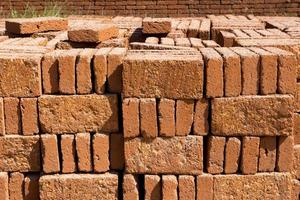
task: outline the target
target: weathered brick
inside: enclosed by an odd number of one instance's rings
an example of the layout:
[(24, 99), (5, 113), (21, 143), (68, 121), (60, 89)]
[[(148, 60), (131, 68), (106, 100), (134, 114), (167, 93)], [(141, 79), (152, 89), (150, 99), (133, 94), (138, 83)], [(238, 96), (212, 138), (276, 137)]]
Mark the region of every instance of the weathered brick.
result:
[(300, 195), (300, 181), (295, 179), (293, 180), (292, 181), (292, 188), (293, 186), (292, 190), (291, 199), (294, 200), (298, 200)]
[[(57, 133), (88, 132), (114, 132), (118, 131), (118, 101), (117, 96), (113, 95), (81, 95), (79, 96), (44, 96), (40, 97), (38, 101), (39, 111), (39, 117), (41, 129), (43, 132), (52, 133), (59, 134)], [(64, 105), (68, 105), (67, 107)]]
[(4, 103), (3, 98), (0, 98), (0, 136), (4, 136), (5, 134), (5, 123), (4, 108)]
[(233, 137), (231, 137), (227, 139), (226, 144), (225, 151), (224, 168), (224, 172), (227, 174), (232, 174), (237, 172), (239, 167), (240, 156), (241, 148), (241, 142), (239, 138)]
[(225, 137), (221, 137), (211, 136), (208, 138), (207, 157), (207, 161), (206, 166), (208, 173), (214, 174), (218, 174), (223, 172), (224, 168), (224, 155), (226, 138)]
[(161, 181), (160, 176), (156, 175), (145, 175), (144, 185), (145, 195), (144, 199), (146, 200), (161, 199)]
[(24, 180), (24, 176), (23, 174), (18, 172), (13, 172), (15, 173), (11, 173), (9, 179), (9, 199), (12, 200), (18, 200), (23, 199), (23, 192)]
[(122, 106), (123, 126), (123, 130), (124, 138), (136, 137), (140, 135), (140, 120), (139, 116), (140, 112), (140, 100), (136, 98), (125, 98), (127, 99), (123, 99)]
[(194, 100), (177, 100), (176, 103), (176, 135), (179, 136), (185, 136), (190, 134), (192, 128), (194, 112)]
[(135, 175), (129, 174), (125, 174), (123, 178), (123, 186), (122, 184), (123, 192), (123, 199), (126, 200), (139, 200), (139, 196), (138, 187), (137, 177)]
[(41, 137), (42, 147), (43, 165), (43, 172), (46, 173), (55, 173), (60, 172), (60, 167), (59, 154), (57, 136), (55, 135), (42, 135)]
[(296, 86), (297, 91), (296, 89), (295, 100), (295, 110), (296, 112), (300, 112), (300, 82), (298, 82)]
[(295, 145), (300, 144), (300, 114), (296, 113), (294, 113), (294, 126), (293, 124), (294, 131), (293, 129), (294, 133), (294, 143)]
[(91, 146), (90, 141), (91, 143), (90, 134), (88, 133), (79, 133), (75, 135), (76, 147), (76, 151), (78, 159), (78, 170), (81, 172), (91, 172), (92, 170), (92, 165)]
[(276, 137), (261, 137), (260, 140), (259, 159), (259, 164), (258, 168), (259, 172), (272, 172), (275, 170), (276, 156)]
[(194, 19), (192, 19), (188, 28), (187, 36), (190, 38), (190, 37), (194, 37), (197, 38), (198, 36), (199, 29), (200, 27), (200, 22), (201, 24), (200, 20)]
[(75, 139), (74, 135), (69, 135), (65, 134), (67, 135), (61, 135), (61, 145), (60, 143), (62, 159), (61, 163), (62, 169), (61, 169), (63, 173), (71, 173), (76, 171), (75, 154)]
[(213, 186), (213, 176), (210, 174), (205, 174), (197, 176), (196, 182), (197, 186), (197, 200), (204, 200), (202, 199), (209, 200), (213, 200), (214, 197), (213, 196), (214, 191)]
[(203, 98), (204, 99), (197, 100), (195, 104), (194, 120), (193, 127), (193, 134), (198, 135), (207, 135), (209, 131), (209, 124), (208, 120), (209, 114), (209, 104), (208, 100)]
[(145, 43), (154, 44), (158, 44), (159, 42), (159, 38), (155, 37), (147, 37), (145, 41)]
[(9, 189), (8, 184), (9, 180), (8, 173), (4, 172), (0, 172), (0, 199), (7, 200), (9, 200), (9, 192), (8, 187)]
[(203, 155), (202, 136), (188, 136), (186, 137), (180, 137), (164, 138), (158, 137), (154, 139), (149, 143), (146, 139), (140, 138), (129, 139), (125, 140), (125, 168), (128, 173), (154, 173), (183, 174), (201, 174), (203, 168), (202, 164), (203, 160), (202, 153)]
[(234, 44), (235, 36), (236, 38), (235, 34), (227, 31), (220, 31), (217, 36), (217, 39), (218, 43), (224, 47), (232, 47)]
[(111, 48), (100, 48), (95, 54), (94, 56), (93, 63), (94, 81), (95, 91), (98, 94), (103, 94), (105, 91), (105, 85), (107, 78), (107, 57), (109, 53), (111, 50)]
[(170, 137), (175, 136), (175, 100), (167, 99), (163, 98), (159, 100), (158, 109), (159, 127), (159, 135), (161, 136)]
[(141, 99), (140, 102), (140, 121), (141, 135), (145, 138), (154, 138), (158, 136), (157, 112), (156, 103), (156, 99), (153, 98), (149, 99), (151, 98), (147, 99)]
[(124, 153), (124, 139), (122, 134), (118, 133), (114, 133), (110, 135), (110, 149), (109, 147), (110, 153), (110, 167), (111, 169), (120, 170), (124, 169), (124, 160), (125, 162)]
[(242, 144), (241, 164), (241, 168), (240, 168), (243, 174), (254, 174), (257, 172), (258, 168), (259, 147), (260, 142), (260, 138), (258, 137), (243, 137)]
[(105, 172), (109, 170), (109, 136), (104, 134), (99, 134), (97, 133), (93, 135), (93, 161), (94, 171), (97, 172)]
[[(212, 130), (212, 134), (216, 135), (237, 136), (269, 136), (288, 135), (292, 134), (293, 112), (293, 97), (289, 95), (270, 95), (266, 96), (244, 96), (232, 98), (219, 98), (211, 100), (212, 106), (212, 121), (211, 126)], [(280, 120), (278, 120), (278, 116), (280, 116)]]
[(50, 200), (65, 199), (80, 200), (84, 197), (86, 199), (118, 200), (118, 177), (116, 174), (106, 173), (104, 174), (77, 174), (55, 175), (46, 175), (41, 177), (39, 181), (40, 187), (40, 200)]
[(178, 196), (177, 192), (178, 184), (177, 177), (174, 175), (163, 175), (162, 178), (162, 200), (168, 200), (170, 199), (174, 200), (178, 200)]
[(189, 39), (187, 38), (175, 38), (174, 41), (175, 41), (175, 45), (178, 46), (187, 47), (191, 47), (191, 44)]
[(31, 135), (39, 133), (38, 116), (37, 99), (35, 98), (22, 98), (20, 102), (21, 113), (22, 119), (22, 131), (23, 135)]
[(186, 200), (195, 199), (196, 197), (196, 192), (195, 187), (196, 189), (195, 182), (195, 178), (192, 176), (184, 175), (180, 175), (178, 178), (178, 183), (179, 199), (182, 200)]
[(12, 98), (8, 97), (10, 98), (4, 98), (4, 112), (5, 124), (5, 128), (6, 134), (11, 134), (9, 135), (16, 134), (21, 134), (22, 130), (21, 121), (21, 115), (19, 99), (17, 98)]
[(144, 18), (143, 23), (142, 21), (143, 33), (146, 34), (160, 34), (169, 33), (171, 30), (171, 20), (170, 20), (166, 18)]
[(293, 164), (293, 158), (292, 160), (293, 154), (293, 144), (294, 146), (293, 136), (281, 136), (279, 138), (277, 146), (278, 146), (277, 151), (277, 157), (276, 166), (276, 170), (280, 172), (289, 172), (292, 170)]
[(51, 94), (58, 93), (59, 91), (59, 81), (58, 62), (58, 57), (59, 51), (52, 51), (50, 52), (45, 54), (43, 57), (41, 66), (42, 70), (42, 77), (43, 93), (46, 94)]
[(27, 200), (34, 200), (39, 199), (39, 177), (41, 177), (37, 174), (30, 174), (26, 176), (24, 180), (24, 199)]
[(294, 149), (293, 156), (294, 156), (293, 159), (293, 174), (297, 177), (295, 178), (300, 179), (300, 145), (295, 145), (293, 149)]

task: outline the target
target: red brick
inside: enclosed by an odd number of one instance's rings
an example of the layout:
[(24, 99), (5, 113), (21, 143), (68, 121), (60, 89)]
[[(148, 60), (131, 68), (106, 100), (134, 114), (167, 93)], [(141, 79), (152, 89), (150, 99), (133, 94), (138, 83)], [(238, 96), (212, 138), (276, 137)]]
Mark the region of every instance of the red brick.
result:
[(209, 111), (209, 104), (208, 100), (203, 98), (204, 99), (197, 100), (196, 102), (194, 115), (193, 132), (194, 135), (207, 135), (209, 131), (209, 124), (208, 119)]
[(294, 149), (294, 150), (293, 154), (294, 152), (293, 165), (293, 174), (297, 177), (295, 178), (300, 179), (300, 145), (295, 145), (293, 149)]
[(175, 102), (174, 100), (162, 98), (163, 99), (160, 99), (158, 107), (159, 129), (159, 135), (161, 136), (170, 137), (175, 136)]
[(169, 33), (171, 30), (171, 22), (169, 19), (165, 18), (144, 18), (142, 25), (143, 29), (143, 33), (146, 34), (160, 34)]
[(199, 30), (199, 38), (203, 39), (204, 40), (209, 40), (210, 38), (211, 21), (210, 19), (203, 19), (202, 21), (201, 19), (201, 24)]
[(9, 200), (9, 196), (8, 183), (9, 181), (8, 174), (4, 172), (0, 172), (0, 199), (7, 200)]
[(109, 135), (99, 134), (98, 133), (93, 135), (93, 161), (94, 171), (97, 172), (105, 172), (109, 170)]
[(19, 100), (18, 98), (4, 98), (4, 110), (5, 124), (5, 128), (6, 134), (21, 134), (22, 129), (21, 122), (21, 114)]
[(198, 36), (199, 29), (200, 27), (200, 22), (201, 24), (200, 20), (192, 19), (189, 26), (188, 30), (187, 35), (189, 38), (193, 37), (197, 38)]
[(278, 141), (277, 148), (277, 156), (276, 167), (276, 171), (283, 172), (289, 172), (292, 170), (293, 164), (293, 158), (292, 160), (293, 154), (293, 147), (294, 143), (293, 138), (292, 136), (284, 137), (286, 136), (281, 136)]
[(147, 37), (145, 41), (145, 43), (154, 44), (158, 44), (159, 42), (159, 38), (155, 37)]
[(46, 173), (55, 173), (60, 172), (60, 163), (59, 158), (58, 145), (57, 136), (55, 135), (42, 135), (41, 137), (42, 147), (43, 165), (43, 172)]
[(178, 178), (178, 183), (179, 199), (182, 200), (186, 200), (195, 199), (196, 197), (196, 192), (195, 187), (196, 189), (195, 182), (195, 178), (193, 176), (181, 175)]
[(233, 137), (229, 137), (226, 142), (225, 153), (224, 170), (225, 174), (232, 174), (237, 172), (239, 167), (240, 156), (241, 148), (241, 142), (239, 138)]
[(185, 136), (190, 134), (192, 128), (194, 111), (194, 100), (177, 100), (176, 103), (176, 136)]
[(297, 91), (296, 89), (295, 102), (295, 110), (296, 112), (300, 112), (300, 82), (298, 82), (296, 87)]
[(4, 136), (5, 134), (5, 124), (4, 109), (4, 103), (3, 98), (0, 98), (0, 136)]
[(61, 144), (62, 166), (62, 173), (71, 173), (76, 171), (75, 154), (76, 150), (75, 149), (75, 139), (74, 135), (61, 135)]
[(170, 199), (174, 200), (178, 200), (178, 196), (177, 192), (178, 184), (177, 177), (173, 175), (163, 175), (162, 178), (162, 200), (168, 200)]
[(110, 167), (111, 169), (120, 170), (124, 169), (124, 160), (125, 162), (124, 153), (124, 139), (121, 133), (114, 133), (110, 135), (110, 149), (109, 147), (110, 153)]
[(123, 199), (126, 200), (139, 200), (139, 196), (138, 187), (137, 177), (135, 175), (129, 174), (125, 174), (123, 178), (123, 186), (122, 184), (123, 192)]
[(78, 160), (78, 170), (81, 172), (91, 172), (92, 170), (92, 163), (91, 148), (91, 144), (90, 134), (88, 133), (78, 133), (75, 138), (76, 144), (76, 149)]
[(146, 138), (154, 138), (158, 136), (157, 111), (156, 104), (156, 100), (151, 98), (152, 99), (141, 99), (140, 102), (140, 121), (141, 135)]
[(217, 40), (220, 45), (224, 47), (232, 47), (234, 44), (235, 36), (236, 38), (235, 34), (232, 33), (227, 31), (220, 31), (217, 36)]
[(213, 181), (213, 176), (209, 174), (205, 174), (197, 176), (196, 182), (197, 184), (197, 200), (204, 200), (202, 199), (208, 200), (212, 200), (214, 199), (213, 194), (214, 196)]
[(300, 191), (300, 181), (295, 179), (293, 180), (292, 181), (293, 186), (292, 190), (292, 194), (291, 199), (293, 200), (297, 200), (299, 199)]
[(125, 98), (127, 99), (123, 99), (122, 107), (123, 123), (123, 130), (124, 138), (136, 137), (140, 135), (140, 121), (139, 117), (140, 111), (140, 100), (136, 98)]
[(176, 46), (187, 47), (191, 47), (191, 44), (189, 39), (187, 38), (176, 38), (174, 39), (175, 43)]
[(106, 85), (105, 85), (107, 78), (107, 57), (108, 55), (111, 50), (111, 48), (101, 48), (96, 52), (94, 56), (93, 63), (94, 80), (95, 92), (98, 94), (102, 94), (106, 91), (105, 90)]
[(254, 174), (257, 172), (258, 164), (259, 150), (260, 138), (258, 137), (243, 137), (242, 143), (242, 147), (241, 166), (241, 170), (243, 174)]
[(217, 174), (222, 173), (224, 169), (223, 164), (224, 166), (224, 155), (226, 138), (225, 137), (221, 137), (211, 136), (208, 138), (207, 161), (206, 165), (208, 173), (213, 174)]
[(18, 172), (15, 172), (10, 174), (9, 183), (9, 199), (12, 200), (18, 200), (23, 199), (23, 194), (24, 180), (24, 176), (23, 174)]
[(166, 37), (162, 37), (164, 38), (161, 38), (161, 44), (163, 45), (167, 45), (174, 46), (175, 44), (173, 38)]
[(58, 61), (57, 56), (58, 58), (59, 51), (51, 51), (53, 52), (46, 53), (43, 58), (42, 61), (41, 67), (42, 69), (42, 77), (43, 93), (46, 94), (51, 94), (58, 93), (59, 91), (59, 78), (58, 65)]
[(21, 111), (22, 117), (22, 131), (23, 135), (31, 135), (39, 133), (38, 120), (38, 116), (37, 99), (35, 98), (22, 98), (20, 102)]
[(293, 125), (294, 129), (294, 143), (295, 145), (300, 144), (300, 114), (296, 113), (294, 113), (294, 127)]
[(258, 172), (272, 172), (275, 170), (276, 156), (276, 137), (261, 137), (260, 140), (259, 160)]
[(27, 200), (35, 200), (39, 199), (39, 175), (37, 174), (30, 174), (26, 176), (24, 182), (24, 199)]
[(144, 199), (147, 200), (161, 199), (161, 181), (160, 176), (156, 175), (145, 175), (144, 185), (145, 195)]

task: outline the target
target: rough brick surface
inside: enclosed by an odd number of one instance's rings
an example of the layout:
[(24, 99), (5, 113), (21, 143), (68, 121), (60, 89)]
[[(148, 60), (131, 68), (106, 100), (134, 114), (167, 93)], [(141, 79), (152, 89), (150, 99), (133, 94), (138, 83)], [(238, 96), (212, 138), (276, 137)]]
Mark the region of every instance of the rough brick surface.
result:
[(41, 139), (42, 145), (43, 166), (43, 172), (46, 173), (55, 173), (60, 172), (60, 167), (59, 154), (57, 136), (55, 135), (42, 135)]
[(185, 136), (190, 134), (192, 128), (194, 112), (194, 100), (177, 100), (176, 103), (176, 136)]
[(23, 135), (31, 135), (39, 133), (38, 116), (37, 99), (35, 98), (22, 98), (20, 102), (20, 106), (22, 122), (22, 131)]
[(139, 200), (138, 184), (137, 181), (136, 176), (135, 176), (131, 174), (125, 174), (123, 180), (122, 189), (123, 187), (123, 199), (126, 200)]
[(170, 200), (168, 199), (178, 200), (178, 196), (177, 192), (178, 184), (177, 177), (173, 175), (163, 175), (162, 178), (162, 200)]
[(227, 139), (225, 149), (224, 167), (224, 171), (227, 175), (228, 174), (236, 173), (238, 170), (240, 158), (241, 146), (241, 142), (239, 138), (233, 137), (231, 137)]
[(260, 140), (259, 160), (259, 164), (258, 168), (259, 172), (272, 172), (275, 170), (276, 156), (276, 137), (262, 137)]
[(7, 173), (5, 172), (0, 172), (0, 198), (4, 200), (9, 200), (9, 193), (8, 188), (9, 188), (8, 186), (9, 178)]
[(175, 100), (167, 99), (164, 98), (160, 100), (158, 107), (159, 128), (159, 135), (161, 136), (170, 137), (175, 136)]
[(26, 176), (24, 180), (24, 196), (26, 200), (34, 200), (39, 199), (39, 177), (41, 177), (37, 174), (31, 174), (27, 176)]
[(0, 98), (0, 136), (6, 135), (5, 134), (5, 125), (4, 110), (4, 103), (3, 98)]
[(160, 176), (156, 175), (145, 175), (145, 179), (144, 184), (145, 195), (144, 199), (146, 200), (161, 199), (161, 180)]
[(139, 116), (140, 112), (140, 100), (136, 98), (127, 98), (123, 100), (122, 105), (122, 111), (123, 123), (123, 127), (124, 137), (127, 138), (139, 136), (140, 132), (140, 120)]
[(143, 26), (143, 33), (148, 34), (160, 34), (169, 33), (171, 30), (171, 20), (167, 19), (161, 19), (149, 18), (145, 18), (143, 21), (142, 28)]
[(67, 134), (61, 136), (61, 145), (60, 143), (62, 159), (61, 163), (62, 169), (61, 169), (63, 173), (71, 173), (76, 171), (75, 154), (75, 139), (74, 135), (67, 135)]
[(9, 199), (12, 200), (16, 200), (23, 199), (23, 188), (24, 176), (23, 174), (18, 172), (13, 172), (15, 173), (11, 173), (9, 179)]
[(78, 159), (78, 170), (81, 172), (91, 172), (92, 170), (92, 162), (91, 147), (91, 143), (90, 134), (88, 133), (79, 133), (78, 135), (77, 133), (75, 138), (76, 144), (76, 151)]
[(213, 188), (214, 183), (213, 176), (209, 174), (205, 174), (197, 176), (196, 182), (197, 186), (197, 200), (201, 200), (205, 199), (208, 200), (212, 200), (214, 199), (213, 192), (214, 189)]
[(295, 145), (300, 144), (300, 114), (295, 113), (294, 116), (294, 127), (293, 125), (294, 129), (294, 143)]
[(57, 58), (59, 51), (53, 51), (44, 55), (43, 57), (41, 66), (42, 70), (42, 77), (43, 93), (45, 94), (49, 94), (58, 93), (59, 89), (59, 79), (58, 64), (58, 60)]
[(260, 143), (260, 138), (258, 137), (243, 137), (242, 144), (241, 170), (243, 174), (254, 174), (257, 172), (258, 168), (259, 147)]
[(178, 185), (179, 195), (178, 195), (180, 200), (184, 200), (195, 199), (196, 195), (196, 192), (195, 187), (196, 189), (195, 182), (195, 178), (193, 176), (181, 175), (178, 178)]
[(95, 53), (93, 61), (94, 82), (95, 88), (95, 92), (98, 94), (103, 94), (105, 91), (105, 84), (107, 77), (107, 56), (111, 50), (111, 48), (101, 48)]
[(226, 138), (224, 137), (220, 137), (212, 136), (208, 138), (207, 156), (206, 165), (207, 171), (211, 174), (219, 174), (223, 172), (224, 168), (224, 155)]
[(147, 99), (141, 99), (140, 104), (140, 123), (141, 135), (145, 138), (154, 138), (158, 136), (158, 126), (157, 121), (158, 123), (157, 116), (156, 99), (153, 98), (149, 99), (151, 98)]
[(278, 146), (277, 154), (277, 158), (276, 167), (277, 171), (282, 172), (289, 172), (292, 170), (293, 160), (294, 159), (291, 159), (293, 155), (293, 147), (294, 141), (292, 136), (284, 137), (286, 136), (280, 136), (279, 139), (277, 146)]
[(20, 103), (18, 98), (4, 98), (4, 112), (5, 124), (6, 134), (12, 135), (13, 134), (21, 134), (22, 131), (21, 120)]
[(195, 104), (194, 118), (193, 129), (193, 134), (196, 135), (207, 135), (209, 132), (209, 123), (208, 119), (209, 115), (209, 100), (202, 98), (204, 99), (197, 100)]
[(105, 172), (109, 170), (109, 137), (108, 135), (100, 134), (95, 134), (93, 137), (93, 161), (94, 171), (97, 172)]

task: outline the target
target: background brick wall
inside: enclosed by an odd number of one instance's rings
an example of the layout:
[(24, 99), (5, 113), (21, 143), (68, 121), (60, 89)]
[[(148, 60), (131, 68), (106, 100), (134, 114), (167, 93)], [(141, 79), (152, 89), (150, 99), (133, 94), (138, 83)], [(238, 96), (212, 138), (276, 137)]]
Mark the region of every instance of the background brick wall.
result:
[[(167, 16), (200, 16), (208, 14), (244, 14), (267, 15), (284, 15), (293, 16), (300, 15), (300, 8), (299, 6), (300, 0), (143, 0), (104, 0), (100, 1), (94, 0), (69, 0), (64, 2), (58, 2), (63, 5), (64, 14), (86, 14), (109, 15), (125, 15), (148, 16), (154, 16), (158, 17)], [(42, 10), (44, 6), (53, 3), (53, 1), (30, 0), (26, 1), (20, 0), (2, 0), (0, 3), (0, 8), (3, 14), (8, 13), (12, 8), (16, 10), (23, 10), (27, 3), (28, 4), (37, 8), (37, 10)]]

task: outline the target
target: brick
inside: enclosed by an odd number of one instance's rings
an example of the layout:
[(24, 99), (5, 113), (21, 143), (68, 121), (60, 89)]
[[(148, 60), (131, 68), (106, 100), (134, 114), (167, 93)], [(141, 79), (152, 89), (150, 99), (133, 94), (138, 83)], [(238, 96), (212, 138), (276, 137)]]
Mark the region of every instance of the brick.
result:
[(174, 46), (175, 44), (174, 40), (173, 39), (173, 38), (172, 38), (165, 37), (161, 38), (161, 44), (163, 45), (167, 45)]
[(240, 58), (238, 55), (228, 48), (223, 47), (220, 48), (216, 48), (217, 51), (221, 54), (223, 58), (224, 68), (224, 88), (225, 94), (223, 94), (227, 97), (235, 96), (239, 96), (241, 94), (242, 88), (242, 79), (241, 71)]
[(9, 199), (12, 200), (18, 200), (23, 199), (23, 194), (24, 180), (24, 176), (23, 174), (18, 172), (15, 172), (10, 174), (9, 183)]
[(5, 123), (4, 108), (4, 103), (3, 98), (0, 98), (0, 136), (4, 136), (5, 134)]
[(182, 46), (167, 45), (161, 44), (153, 44), (138, 42), (133, 42), (131, 43), (130, 44), (130, 49), (137, 50), (187, 50), (185, 51), (195, 50), (191, 48), (190, 47)]
[(292, 170), (293, 164), (293, 159), (291, 159), (293, 155), (293, 146), (294, 144), (293, 137), (291, 136), (286, 137), (284, 136), (279, 137), (277, 147), (278, 145), (277, 152), (276, 171), (281, 172), (289, 172)]
[(213, 176), (209, 174), (205, 174), (197, 176), (196, 180), (197, 188), (197, 200), (204, 200), (202, 199), (209, 200), (213, 200), (214, 197), (213, 196), (214, 191), (213, 187)]
[(154, 139), (149, 143), (147, 139), (139, 138), (130, 139), (125, 140), (125, 168), (126, 172), (131, 173), (153, 173), (184, 174), (201, 174), (203, 168), (202, 164), (203, 160), (202, 155), (203, 154), (202, 137), (200, 136), (188, 136), (186, 137), (178, 137), (166, 138), (158, 137)]
[(271, 53), (260, 48), (254, 47), (250, 47), (249, 49), (254, 52), (260, 56), (260, 93), (265, 95), (268, 94), (275, 94), (277, 90), (277, 70), (278, 72), (277, 65), (277, 56), (273, 53)]
[(300, 82), (298, 82), (296, 88), (297, 86), (296, 90), (297, 89), (295, 97), (295, 111), (300, 112)]
[(220, 47), (220, 45), (213, 40), (202, 40), (203, 45), (206, 47), (211, 48)]
[(241, 47), (233, 47), (232, 50), (240, 56), (241, 63), (242, 77), (242, 95), (253, 95), (258, 94), (259, 88), (259, 74), (260, 70), (259, 61), (259, 56), (251, 51), (245, 48)]
[(205, 67), (206, 80), (205, 84), (206, 88), (206, 97), (210, 98), (211, 97), (222, 97), (224, 94), (223, 65), (223, 60), (221, 56), (220, 56), (218, 52), (211, 48), (203, 48), (199, 50), (202, 54), (204, 59)]
[(272, 172), (275, 170), (276, 156), (276, 137), (261, 137), (260, 140), (259, 158), (259, 162), (258, 171), (261, 172)]
[(292, 191), (291, 198), (292, 200), (296, 200), (299, 199), (300, 191), (300, 181), (295, 179), (293, 180), (292, 181), (292, 188), (293, 186)]
[(185, 38), (190, 24), (190, 20), (183, 20), (185, 19), (181, 20), (177, 27), (175, 28), (180, 30), (185, 34)]
[(0, 199), (7, 200), (9, 200), (9, 196), (8, 183), (9, 181), (8, 174), (4, 172), (0, 172)]
[[(289, 135), (292, 133), (293, 113), (293, 97), (289, 95), (269, 95), (265, 96), (244, 96), (233, 98), (220, 98), (211, 100), (212, 108), (212, 122), (211, 124), (212, 134), (216, 135), (237, 136), (270, 136)], [(281, 120), (277, 120), (279, 115)]]
[(67, 135), (61, 135), (61, 145), (60, 143), (62, 159), (61, 163), (62, 169), (62, 173), (71, 173), (76, 171), (75, 154), (76, 153), (75, 146), (75, 139), (74, 135), (69, 135), (65, 134)]
[(170, 199), (174, 200), (178, 200), (177, 190), (178, 186), (178, 184), (177, 177), (173, 175), (163, 175), (162, 178), (162, 200), (168, 200)]
[(113, 48), (108, 55), (107, 59), (108, 61), (107, 67), (108, 71), (107, 70), (108, 87), (108, 91), (112, 93), (121, 93), (122, 91), (122, 78), (123, 64), (123, 60), (127, 51), (126, 48)]
[(4, 98), (4, 112), (5, 124), (5, 128), (6, 134), (12, 135), (13, 134), (21, 134), (22, 130), (21, 119), (21, 115), (19, 99), (17, 98)]
[(80, 26), (76, 26), (68, 30), (68, 38), (70, 41), (77, 42), (99, 43), (109, 39), (114, 38), (118, 36), (118, 29), (115, 25), (111, 24), (87, 23), (85, 24), (81, 24)]
[(93, 161), (94, 171), (97, 172), (105, 172), (109, 170), (109, 164), (110, 166), (109, 159), (109, 135), (99, 134), (98, 133), (93, 135)]
[(125, 98), (127, 99), (123, 99), (122, 106), (122, 110), (123, 126), (123, 130), (124, 138), (136, 137), (140, 135), (140, 120), (139, 116), (140, 112), (140, 100), (136, 98)]
[(145, 43), (154, 44), (158, 44), (159, 42), (159, 38), (155, 37), (147, 37), (145, 41)]
[(297, 68), (296, 70), (297, 62), (296, 57), (293, 53), (276, 48), (272, 47), (266, 47), (265, 49), (278, 55), (278, 92), (281, 94), (294, 94), (296, 90), (297, 74)]
[(175, 136), (175, 100), (167, 99), (164, 98), (160, 99), (158, 106), (158, 111), (159, 129), (159, 136), (170, 137)]
[(93, 61), (94, 83), (95, 91), (98, 94), (103, 94), (105, 91), (105, 85), (107, 78), (107, 57), (109, 53), (111, 50), (111, 48), (101, 48), (95, 53)]
[(116, 174), (106, 173), (104, 174), (76, 174), (54, 175), (46, 175), (41, 177), (39, 182), (40, 186), (40, 199), (43, 200), (70, 199), (75, 200), (79, 200), (83, 197), (86, 199), (118, 200), (118, 177)]
[(209, 110), (209, 102), (208, 100), (203, 98), (204, 99), (197, 100), (195, 104), (194, 118), (193, 129), (193, 134), (196, 135), (207, 135), (209, 131), (209, 124), (208, 120)]
[[(125, 97), (141, 97), (146, 98), (154, 97), (159, 98), (182, 99), (197, 99), (203, 97), (203, 63), (200, 54), (193, 51), (189, 52), (181, 53), (174, 51), (168, 51), (163, 54), (161, 53), (158, 55), (152, 52), (139, 53), (129, 52), (124, 60), (123, 81), (123, 92)], [(185, 83), (184, 85), (180, 84), (183, 82)]]
[(55, 173), (60, 172), (60, 167), (59, 154), (57, 136), (55, 135), (42, 135), (41, 137), (42, 147), (43, 165), (43, 172), (46, 173)]
[(192, 128), (194, 111), (194, 100), (177, 100), (176, 103), (176, 136), (185, 136), (190, 134)]
[(241, 142), (239, 138), (233, 137), (231, 137), (226, 140), (225, 153), (224, 166), (224, 170), (225, 174), (232, 174), (237, 172), (239, 167), (240, 158), (241, 146)]
[(135, 175), (129, 174), (125, 174), (123, 178), (123, 186), (122, 184), (123, 192), (123, 199), (126, 200), (139, 200), (139, 196), (138, 187), (137, 177)]
[(43, 57), (41, 66), (42, 70), (42, 77), (43, 93), (46, 94), (54, 94), (59, 92), (59, 80), (58, 61), (58, 55), (59, 51), (52, 51), (50, 52), (45, 54)]
[(92, 59), (94, 55), (95, 51), (95, 49), (83, 49), (79, 54), (76, 63), (76, 90), (77, 94), (87, 94), (91, 93), (93, 89), (92, 80), (92, 76), (91, 67)]
[(254, 199), (290, 199), (291, 191), (291, 175), (287, 173), (260, 173), (255, 175), (218, 175), (214, 177), (214, 199), (243, 199), (247, 200)]
[(201, 23), (199, 29), (199, 38), (203, 39), (204, 40), (209, 40), (210, 38), (211, 21), (210, 19), (204, 19), (200, 21), (202, 22)]
[(124, 164), (125, 160), (124, 155), (124, 139), (121, 133), (114, 133), (110, 135), (110, 149), (109, 147), (110, 153), (110, 169), (120, 170), (124, 169)]
[(294, 149), (293, 156), (294, 156), (293, 161), (293, 173), (296, 177), (298, 180), (300, 177), (300, 145), (295, 145), (293, 149)]
[(38, 136), (8, 136), (4, 137), (0, 137), (0, 148), (1, 146), (0, 155), (0, 171), (6, 172), (11, 171), (27, 172), (40, 171), (41, 168), (40, 163), (40, 142)]
[(294, 127), (293, 125), (294, 131), (294, 143), (295, 145), (300, 144), (300, 114), (296, 113), (294, 113)]
[(260, 142), (260, 138), (258, 137), (250, 137), (246, 136), (248, 137), (243, 137), (242, 144), (241, 164), (241, 168), (240, 168), (243, 174), (254, 174), (257, 172), (258, 168), (259, 147)]
[(160, 34), (169, 33), (171, 30), (171, 21), (165, 18), (166, 19), (160, 18), (162, 19), (148, 18), (144, 18), (143, 23), (142, 21), (143, 33), (146, 34)]
[(195, 199), (196, 197), (195, 182), (195, 178), (193, 176), (181, 175), (178, 178), (178, 184), (179, 198), (180, 200), (184, 200)]
[(175, 38), (174, 41), (175, 41), (175, 45), (178, 46), (187, 47), (191, 47), (191, 44), (189, 39), (187, 38)]
[(26, 176), (24, 180), (24, 199), (27, 200), (34, 200), (39, 199), (39, 175), (37, 174), (30, 174)]
[(90, 172), (92, 171), (92, 167), (91, 144), (90, 134), (88, 133), (79, 133), (75, 135), (76, 147), (76, 151), (78, 159), (78, 170), (81, 172)]
[(221, 137), (211, 136), (208, 138), (207, 155), (207, 161), (206, 166), (208, 173), (213, 174), (218, 174), (223, 172), (224, 168), (224, 153), (225, 149), (226, 139), (225, 137)]
[(21, 114), (22, 118), (22, 131), (23, 135), (31, 135), (39, 133), (38, 120), (38, 116), (37, 99), (35, 98), (22, 98), (20, 101)]
[(192, 19), (188, 28), (187, 36), (190, 38), (191, 37), (193, 37), (197, 38), (198, 37), (198, 33), (200, 26), (200, 22), (201, 24), (200, 20)]
[(141, 99), (140, 102), (140, 121), (141, 135), (145, 138), (154, 138), (158, 136), (158, 132), (157, 115), (156, 100), (153, 98), (149, 99)]
[(67, 30), (68, 28), (68, 20), (63, 18), (55, 17), (39, 17), (37, 18), (25, 18), (9, 19), (5, 21), (5, 26), (6, 30), (10, 33), (19, 34), (30, 34), (34, 33), (50, 31), (54, 31)]
[[(39, 111), (39, 117), (41, 129), (43, 132), (59, 134), (60, 133), (85, 132), (114, 132), (118, 131), (118, 101), (117, 96), (113, 95), (82, 95), (78, 96), (44, 96), (40, 97), (38, 101)], [(68, 107), (64, 106), (68, 104)]]
[(204, 46), (201, 39), (197, 38), (189, 38), (190, 42), (192, 47), (199, 49), (200, 48), (204, 48)]
[(226, 47), (230, 47), (234, 46), (235, 34), (232, 33), (227, 31), (220, 31), (217, 36), (218, 42), (221, 46)]
[(30, 54), (14, 53), (14, 55), (8, 54), (0, 54), (0, 66), (1, 64), (0, 71), (0, 97), (33, 97), (41, 95), (42, 91), (41, 90), (41, 78), (40, 71), (41, 55), (37, 54)]
[(145, 195), (144, 199), (146, 200), (161, 199), (161, 181), (160, 176), (156, 175), (145, 175), (144, 185)]

